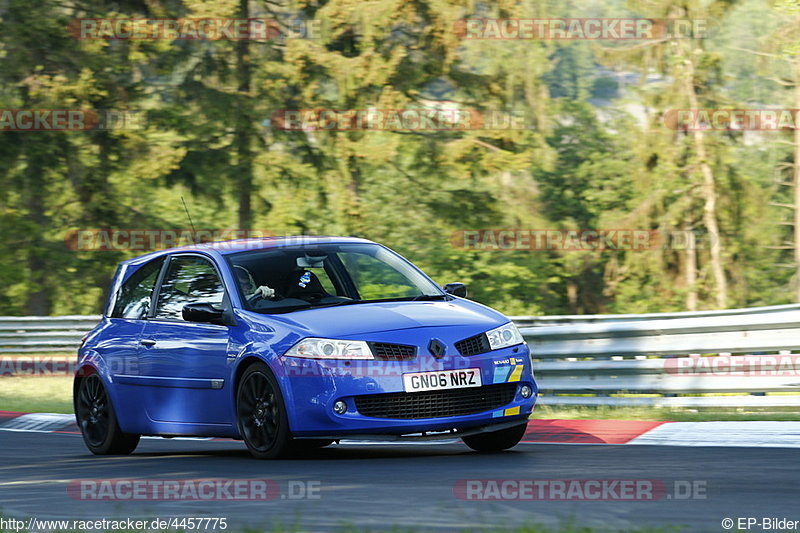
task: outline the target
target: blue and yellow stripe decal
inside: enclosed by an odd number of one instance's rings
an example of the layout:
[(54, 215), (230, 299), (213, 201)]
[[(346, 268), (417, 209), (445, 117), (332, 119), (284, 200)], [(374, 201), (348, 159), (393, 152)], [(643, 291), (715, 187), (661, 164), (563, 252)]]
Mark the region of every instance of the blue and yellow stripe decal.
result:
[[(493, 379), (493, 384), (512, 382), (519, 382), (524, 368), (524, 364), (517, 364), (507, 366), (495, 367)], [(492, 417), (495, 418), (506, 416), (511, 416), (520, 414), (520, 405), (509, 409), (493, 411)]]

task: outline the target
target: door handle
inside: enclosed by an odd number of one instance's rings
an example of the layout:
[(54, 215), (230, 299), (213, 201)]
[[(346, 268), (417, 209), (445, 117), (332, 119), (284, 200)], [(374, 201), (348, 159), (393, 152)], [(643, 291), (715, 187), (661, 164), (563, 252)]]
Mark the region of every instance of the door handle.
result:
[(156, 344), (156, 342), (155, 340), (147, 339), (142, 339), (139, 343), (145, 346), (152, 346)]

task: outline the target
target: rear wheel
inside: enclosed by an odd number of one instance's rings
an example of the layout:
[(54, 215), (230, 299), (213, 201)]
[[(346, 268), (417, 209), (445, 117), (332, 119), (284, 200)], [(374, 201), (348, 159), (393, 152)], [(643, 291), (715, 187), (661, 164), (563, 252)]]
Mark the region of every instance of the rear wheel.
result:
[(521, 425), (494, 432), (483, 433), (462, 437), (464, 443), (475, 451), (487, 453), (496, 452), (512, 448), (520, 442), (526, 431), (527, 427), (527, 423), (522, 423)]
[(140, 439), (139, 435), (123, 433), (118, 424), (116, 415), (105, 387), (100, 377), (96, 373), (85, 377), (81, 378), (76, 388), (74, 403), (77, 423), (80, 429), (87, 448), (93, 453), (99, 455), (126, 455), (132, 453), (136, 448)]
[(288, 420), (282, 395), (276, 380), (267, 366), (262, 363), (256, 363), (246, 369), (241, 379), (237, 394), (237, 422), (240, 433), (248, 449), (253, 456), (260, 459), (272, 459), (284, 456), (290, 451), (292, 440), (288, 425)]

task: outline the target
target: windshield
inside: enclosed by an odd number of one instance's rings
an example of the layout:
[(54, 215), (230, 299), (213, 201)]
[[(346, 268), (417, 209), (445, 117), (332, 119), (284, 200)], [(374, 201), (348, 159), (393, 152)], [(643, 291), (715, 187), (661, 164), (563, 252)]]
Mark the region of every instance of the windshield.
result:
[(228, 257), (246, 308), (253, 311), (268, 313), (280, 313), (309, 308), (383, 301), (406, 301), (446, 298), (446, 294), (406, 260), (382, 246), (374, 244), (317, 244), (238, 253)]

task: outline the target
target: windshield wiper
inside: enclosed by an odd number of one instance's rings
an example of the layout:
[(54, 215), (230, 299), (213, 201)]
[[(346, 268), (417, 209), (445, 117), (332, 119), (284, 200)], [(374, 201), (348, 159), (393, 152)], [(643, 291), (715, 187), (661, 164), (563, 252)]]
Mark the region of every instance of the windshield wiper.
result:
[(358, 301), (368, 303), (381, 302), (401, 302), (424, 301), (443, 300), (449, 300), (449, 295), (445, 294), (441, 294), (431, 295), (424, 294), (420, 295), (411, 297), (399, 297), (379, 299), (365, 300), (360, 300)]
[(368, 303), (373, 300), (359, 300), (348, 300), (336, 302), (324, 303), (311, 304), (307, 307), (303, 307), (301, 309), (334, 307), (339, 306), (350, 305), (364, 303)]
[[(349, 305), (369, 303), (395, 302), (398, 301), (423, 301), (449, 299), (449, 295), (445, 294), (438, 294), (436, 295), (421, 295), (413, 297), (403, 297), (379, 299), (359, 299), (328, 303), (316, 304), (311, 304), (309, 308), (322, 308)], [(307, 309), (309, 307), (303, 307), (303, 309)]]
[(300, 305), (288, 307), (280, 310), (282, 312), (311, 309), (325, 308), (350, 305), (372, 303), (408, 301), (424, 301), (447, 300), (451, 298), (446, 294), (437, 294), (435, 295), (421, 295), (413, 297), (403, 297), (379, 299), (357, 299), (326, 303), (310, 303), (307, 305)]
[(449, 300), (450, 296), (447, 294), (436, 294), (434, 295), (423, 295), (417, 296), (412, 298), (411, 301), (422, 301)]

